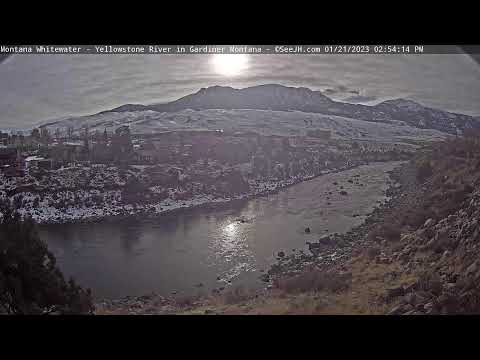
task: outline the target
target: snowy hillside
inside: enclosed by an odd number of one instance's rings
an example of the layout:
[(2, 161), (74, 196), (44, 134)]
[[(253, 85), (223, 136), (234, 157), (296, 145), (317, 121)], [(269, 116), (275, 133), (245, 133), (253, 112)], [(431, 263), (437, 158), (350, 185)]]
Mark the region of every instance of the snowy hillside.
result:
[[(202, 89), (195, 93), (165, 104), (148, 105), (128, 104), (90, 116), (66, 118), (43, 125), (52, 128), (73, 126), (76, 130), (86, 126), (100, 130), (121, 125), (130, 125), (133, 132), (151, 132), (188, 129), (221, 129), (231, 131), (257, 131), (265, 133), (288, 134), (299, 134), (307, 128), (324, 128), (336, 131), (337, 136), (383, 138), (390, 140), (405, 136), (410, 137), (442, 137), (439, 132), (457, 135), (466, 129), (480, 128), (480, 123), (477, 118), (426, 107), (411, 100), (401, 99), (388, 100), (373, 106), (360, 105), (334, 101), (320, 92), (304, 88), (287, 87), (273, 84), (240, 89), (217, 86)], [(419, 129), (432, 129), (438, 131), (425, 131)]]
[(371, 122), (343, 117), (293, 111), (243, 110), (230, 110), (213, 109), (209, 110), (185, 110), (174, 113), (159, 113), (152, 110), (128, 112), (109, 112), (86, 117), (79, 117), (66, 119), (49, 126), (50, 131), (60, 128), (72, 127), (78, 130), (87, 125), (91, 131), (103, 131), (106, 127), (109, 132), (122, 125), (129, 125), (133, 133), (149, 133), (176, 130), (198, 130), (202, 129), (221, 130), (228, 132), (242, 132), (253, 131), (265, 134), (290, 135), (303, 135), (307, 130), (322, 129), (331, 130), (333, 138), (343, 138), (392, 142), (400, 142), (406, 139), (419, 140), (442, 140), (448, 135), (436, 130), (414, 128), (400, 121), (392, 124)]

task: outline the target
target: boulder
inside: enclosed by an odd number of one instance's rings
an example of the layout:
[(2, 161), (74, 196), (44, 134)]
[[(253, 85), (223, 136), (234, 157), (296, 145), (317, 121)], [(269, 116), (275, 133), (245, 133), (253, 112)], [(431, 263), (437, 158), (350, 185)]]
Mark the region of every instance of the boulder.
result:
[(431, 227), (431, 226), (435, 225), (435, 221), (431, 218), (430, 218), (426, 220), (424, 224), (424, 227), (427, 228)]
[(478, 268), (478, 262), (476, 259), (472, 264), (467, 267), (465, 273), (467, 275), (472, 274), (477, 272)]
[(405, 291), (403, 287), (404, 286), (399, 286), (395, 287), (387, 288), (387, 301), (400, 296), (404, 295)]
[(403, 305), (403, 303), (392, 308), (386, 315), (398, 315), (402, 313)]

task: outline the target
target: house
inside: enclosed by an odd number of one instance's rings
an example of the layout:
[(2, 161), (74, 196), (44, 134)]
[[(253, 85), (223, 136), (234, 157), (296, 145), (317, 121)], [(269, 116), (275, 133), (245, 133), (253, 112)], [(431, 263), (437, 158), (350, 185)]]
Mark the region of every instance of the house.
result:
[(57, 161), (65, 163), (75, 162), (82, 157), (82, 153), (84, 152), (85, 148), (83, 142), (65, 142), (53, 147), (50, 150), (50, 156)]
[(137, 162), (144, 163), (154, 163), (156, 159), (156, 152), (153, 150), (140, 149), (136, 151), (135, 152), (134, 157)]
[(9, 134), (4, 132), (0, 131), (0, 145), (2, 145), (6, 146), (8, 144), (9, 138)]
[(0, 150), (0, 170), (8, 177), (21, 177), (25, 175), (25, 158), (19, 153), (17, 149), (13, 148), (2, 147)]
[(45, 159), (43, 157), (35, 156), (28, 156), (25, 160), (27, 169), (37, 168), (38, 166), (38, 162)]
[(39, 161), (38, 159), (37, 167), (40, 169), (47, 170), (51, 170), (53, 167), (53, 160), (51, 159), (40, 159)]
[(1, 147), (0, 150), (0, 166), (9, 165), (14, 165), (16, 162), (19, 156), (17, 149), (9, 147)]
[(139, 145), (134, 145), (135, 149), (134, 158), (137, 162), (144, 163), (154, 163), (158, 162), (158, 153), (153, 143), (149, 142)]

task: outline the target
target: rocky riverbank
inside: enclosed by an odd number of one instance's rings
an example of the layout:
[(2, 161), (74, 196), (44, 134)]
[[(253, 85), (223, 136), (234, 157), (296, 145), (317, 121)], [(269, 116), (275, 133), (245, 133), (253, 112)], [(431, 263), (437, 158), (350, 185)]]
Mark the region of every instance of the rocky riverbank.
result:
[[(335, 234), (328, 238), (332, 241), (331, 245), (338, 241), (336, 246), (325, 247), (321, 256), (316, 251), (312, 254), (306, 251), (299, 250), (289, 255), (279, 252), (279, 262), (272, 267), (269, 272), (263, 273), (262, 278), (267, 281), (264, 289), (253, 291), (242, 290), (237, 295), (238, 289), (235, 285), (213, 290), (212, 296), (202, 299), (187, 300), (173, 296), (169, 298), (163, 297), (157, 294), (153, 294), (146, 297), (130, 297), (113, 301), (105, 300), (99, 303), (99, 312), (121, 311), (123, 313), (144, 313), (148, 309), (147, 313), (154, 312), (156, 301), (163, 304), (159, 312), (174, 312), (185, 308), (185, 303), (194, 308), (212, 301), (222, 303), (226, 297), (230, 303), (234, 298), (249, 298), (253, 295), (262, 298), (271, 294), (275, 289), (275, 279), (300, 273), (307, 267), (313, 264), (317, 266), (337, 263), (362, 246), (362, 242), (355, 243), (353, 234), (357, 230), (362, 229), (366, 226), (360, 226), (343, 235)], [(364, 170), (359, 172), (348, 172), (348, 178), (352, 178), (352, 184), (346, 176), (344, 181), (333, 178), (327, 180), (329, 184), (327, 188), (336, 189), (339, 193), (344, 189), (351, 191), (349, 187), (362, 189), (361, 185), (366, 179), (354, 174), (365, 174)], [(377, 208), (371, 216), (376, 216), (381, 212)], [(385, 168), (391, 169), (393, 165)], [(345, 197), (338, 194), (340, 198)]]
[[(398, 183), (387, 192), (391, 199), (376, 209), (363, 224), (346, 233), (322, 237), (316, 242), (309, 244), (311, 254), (300, 252), (290, 255), (279, 252), (277, 261), (264, 276), (269, 288), (262, 293), (238, 291), (189, 302), (172, 302), (166, 313), (193, 314), (356, 314), (424, 315), (443, 314), (476, 314), (480, 312), (480, 189), (480, 142), (475, 137), (450, 141), (425, 150), (409, 162), (391, 172), (391, 176)], [(165, 313), (160, 307), (155, 313)]]

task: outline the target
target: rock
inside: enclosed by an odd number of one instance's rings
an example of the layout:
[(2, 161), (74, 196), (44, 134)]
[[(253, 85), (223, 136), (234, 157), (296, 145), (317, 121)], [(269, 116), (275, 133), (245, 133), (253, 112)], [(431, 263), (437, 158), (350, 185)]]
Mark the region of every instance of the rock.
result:
[(279, 257), (283, 258), (285, 255), (286, 254), (282, 251), (278, 252), (278, 257)]
[(260, 277), (260, 279), (264, 282), (269, 282), (270, 280), (270, 276), (267, 274), (262, 274)]
[(417, 298), (415, 293), (407, 293), (404, 297), (404, 299), (405, 303), (413, 305), (415, 305)]
[(444, 286), (445, 290), (450, 291), (454, 290), (456, 288), (456, 284), (454, 283), (445, 283)]
[(343, 190), (339, 192), (341, 193), (340, 194), (344, 196), (347, 196), (349, 194), (345, 191)]
[(431, 218), (430, 218), (426, 220), (424, 224), (424, 227), (427, 228), (432, 226), (435, 225), (435, 221)]
[(474, 273), (478, 270), (477, 260), (475, 261), (471, 264), (471, 265), (467, 267), (465, 274), (468, 275)]
[(318, 240), (319, 244), (323, 244), (327, 245), (331, 243), (331, 239), (330, 235), (324, 235)]
[(405, 291), (403, 287), (404, 286), (398, 286), (396, 287), (392, 287), (387, 289), (387, 300), (390, 300), (396, 297), (398, 297), (404, 295)]
[(306, 227), (304, 231), (306, 232), (304, 233), (310, 233), (311, 231), (309, 227)]
[(415, 282), (413, 283), (412, 283), (408, 285), (403, 287), (405, 292), (406, 293), (410, 292), (416, 289), (417, 285), (417, 283)]
[(387, 313), (386, 315), (398, 315), (402, 312), (403, 306), (401, 303), (400, 305), (398, 305), (394, 307), (388, 312)]

